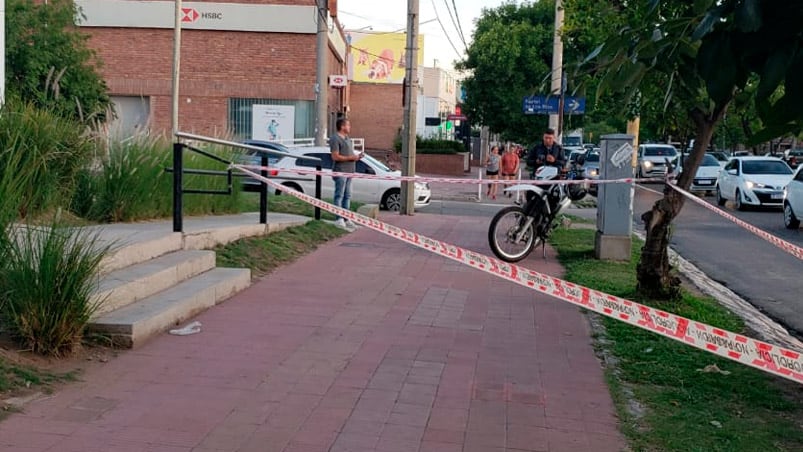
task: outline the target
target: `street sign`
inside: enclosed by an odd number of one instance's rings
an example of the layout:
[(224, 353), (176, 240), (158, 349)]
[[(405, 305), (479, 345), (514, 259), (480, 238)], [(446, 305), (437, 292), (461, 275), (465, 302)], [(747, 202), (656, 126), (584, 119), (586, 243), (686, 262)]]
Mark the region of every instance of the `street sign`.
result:
[(447, 115), (447, 120), (452, 121), (462, 121), (467, 120), (467, 117), (461, 114), (451, 114)]
[[(528, 96), (523, 99), (523, 113), (526, 115), (544, 115), (557, 114), (559, 110), (559, 97), (555, 96)], [(566, 96), (564, 99), (564, 114), (585, 114), (585, 98), (580, 97)]]

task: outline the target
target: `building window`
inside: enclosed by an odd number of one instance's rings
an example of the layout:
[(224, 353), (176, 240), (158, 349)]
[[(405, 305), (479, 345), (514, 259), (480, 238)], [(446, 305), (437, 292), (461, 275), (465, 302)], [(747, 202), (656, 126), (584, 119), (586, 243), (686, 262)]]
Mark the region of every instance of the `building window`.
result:
[[(281, 140), (296, 138), (309, 138), (314, 136), (314, 130), (315, 114), (314, 101), (300, 100), (289, 100), (246, 98), (229, 98), (228, 105), (229, 131), (233, 134), (233, 139), (240, 141), (247, 139), (267, 139), (267, 136), (254, 136), (254, 106), (277, 106), (276, 110), (282, 110), (282, 107), (293, 107), (292, 137), (286, 136), (281, 136)], [(256, 109), (257, 115), (267, 107), (259, 107)]]
[(150, 98), (147, 96), (129, 96), (111, 95), (110, 99), (114, 108), (115, 116), (109, 123), (109, 136), (120, 141), (136, 135), (145, 135), (148, 133), (150, 117)]

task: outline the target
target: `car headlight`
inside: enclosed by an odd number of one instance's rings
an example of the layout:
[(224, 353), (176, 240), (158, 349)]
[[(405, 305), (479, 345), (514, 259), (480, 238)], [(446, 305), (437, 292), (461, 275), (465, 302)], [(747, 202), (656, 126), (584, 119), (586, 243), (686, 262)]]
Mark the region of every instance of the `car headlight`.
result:
[(646, 169), (650, 169), (653, 165), (654, 164), (650, 161), (645, 161), (644, 160), (643, 165)]
[(763, 188), (766, 186), (763, 184), (757, 183), (750, 181), (746, 181), (745, 184), (748, 189), (759, 188)]
[(589, 176), (597, 176), (598, 174), (598, 170), (596, 169), (590, 169), (589, 172)]

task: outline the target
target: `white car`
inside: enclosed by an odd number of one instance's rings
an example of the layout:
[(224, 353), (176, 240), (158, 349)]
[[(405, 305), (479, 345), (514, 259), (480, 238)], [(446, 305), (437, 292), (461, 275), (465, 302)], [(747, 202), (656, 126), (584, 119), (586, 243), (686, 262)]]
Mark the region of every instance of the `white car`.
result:
[(803, 165), (800, 165), (793, 179), (784, 189), (784, 224), (789, 229), (796, 229), (800, 226), (801, 218), (803, 218)]
[(782, 207), (784, 200), (784, 193), (783, 189), (792, 179), (793, 173), (790, 167), (783, 161), (772, 157), (734, 157), (720, 172), (717, 181), (716, 191), (717, 195), (717, 202), (721, 207), (729, 200), (733, 201), (737, 210), (744, 210), (748, 206), (761, 206)]
[(638, 150), (638, 159), (637, 178), (644, 178), (663, 177), (667, 175), (669, 169), (666, 163), (668, 160), (671, 165), (676, 165), (679, 154), (674, 146), (667, 144), (641, 144)]
[[(703, 192), (707, 194), (715, 189), (715, 188), (720, 171), (722, 167), (717, 159), (713, 155), (706, 153), (703, 158), (703, 160), (697, 170), (690, 186), (689, 192)], [(679, 172), (682, 172), (686, 162), (684, 161), (684, 166), (679, 169)]]
[[(281, 170), (298, 168), (312, 170), (320, 163), (324, 172), (331, 172), (333, 163), (329, 147), (302, 147), (291, 149), (289, 153), (299, 157), (317, 157), (321, 162), (302, 158), (284, 157), (277, 162), (270, 176), (282, 184), (304, 193), (314, 195), (315, 191), (315, 175), (293, 173)], [(351, 189), (351, 199), (355, 201), (379, 204), (380, 208), (397, 211), (401, 208), (401, 183), (397, 180), (386, 180), (353, 178)], [(401, 176), (401, 171), (393, 171), (385, 165), (371, 156), (364, 154), (361, 160), (356, 162), (356, 173), (384, 176)], [(416, 182), (414, 190), (415, 206), (420, 207), (428, 205), (431, 199), (431, 192), (429, 184)], [(334, 183), (331, 176), (326, 175), (322, 176), (322, 197), (332, 198), (334, 191)]]

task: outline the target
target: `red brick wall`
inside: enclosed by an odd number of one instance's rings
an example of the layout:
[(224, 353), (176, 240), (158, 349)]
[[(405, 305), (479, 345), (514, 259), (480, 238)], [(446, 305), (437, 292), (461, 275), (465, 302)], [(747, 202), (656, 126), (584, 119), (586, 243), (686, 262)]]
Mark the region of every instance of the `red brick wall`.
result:
[(465, 174), (464, 167), (465, 159), (465, 155), (461, 154), (446, 155), (434, 154), (424, 154), (416, 153), (416, 173), (444, 175), (461, 176)]
[[(316, 63), (315, 58), (316, 38), (313, 34), (262, 33), (198, 30), (183, 30), (182, 35), (179, 122), (182, 130), (222, 135), (227, 129), (229, 97), (307, 100), (315, 100)], [(138, 95), (151, 97), (152, 127), (155, 133), (170, 131), (173, 46), (173, 31), (165, 29), (117, 28), (87, 28), (81, 30), (91, 35), (90, 44), (97, 52), (102, 64), (101, 72), (106, 80), (112, 95)], [(236, 0), (240, 3), (281, 4), (315, 4), (314, 0)], [(341, 111), (342, 106), (340, 89), (328, 88), (330, 111)], [(345, 70), (335, 53), (330, 51), (329, 73), (344, 74)]]
[(393, 142), (403, 121), (402, 90), (402, 85), (396, 84), (375, 84), (355, 83), (350, 86), (349, 111), (348, 115), (352, 125), (352, 137), (365, 137), (365, 145), (367, 149), (392, 149)]

